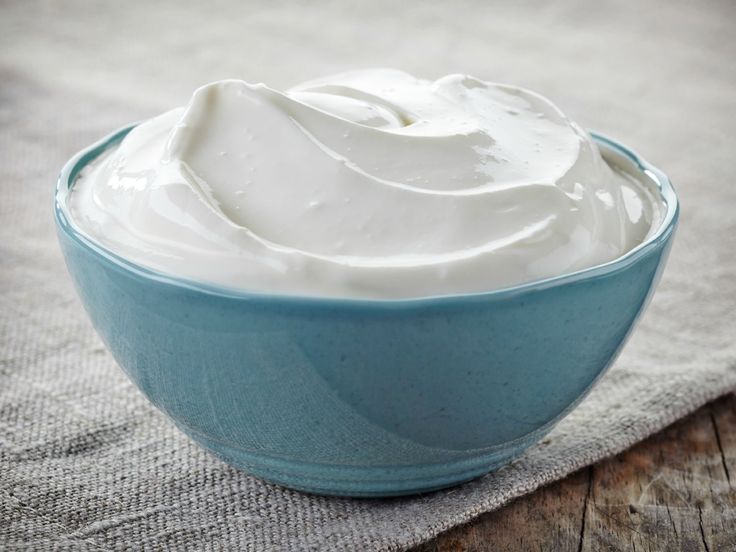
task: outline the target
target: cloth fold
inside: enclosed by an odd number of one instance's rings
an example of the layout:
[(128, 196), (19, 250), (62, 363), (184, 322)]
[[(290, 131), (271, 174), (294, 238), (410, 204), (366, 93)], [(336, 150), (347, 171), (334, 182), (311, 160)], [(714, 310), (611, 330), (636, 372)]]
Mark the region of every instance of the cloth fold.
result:
[[(458, 3), (265, 3), (261, 5), (221, 2), (199, 6), (170, 2), (83, 3), (7, 2), (0, 6), (0, 549), (132, 550), (137, 549), (348, 550), (401, 550), (631, 445), (736, 386), (736, 191), (733, 185), (736, 72), (736, 36), (732, 31), (736, 5), (729, 1), (694, 4), (660, 0), (635, 6), (622, 2), (516, 3), (503, 9), (470, 0)], [(388, 64), (431, 79), (458, 70), (489, 80), (513, 82), (544, 93), (579, 123), (621, 140), (670, 174), (683, 206), (680, 229), (660, 288), (624, 353), (588, 398), (544, 440), (515, 462), (493, 474), (449, 490), (403, 499), (362, 500), (315, 497), (267, 484), (227, 466), (191, 443), (130, 384), (97, 338), (70, 284), (54, 235), (50, 202), (57, 173), (69, 155), (117, 127), (183, 103), (195, 86), (216, 78), (237, 77), (284, 86), (334, 71)]]

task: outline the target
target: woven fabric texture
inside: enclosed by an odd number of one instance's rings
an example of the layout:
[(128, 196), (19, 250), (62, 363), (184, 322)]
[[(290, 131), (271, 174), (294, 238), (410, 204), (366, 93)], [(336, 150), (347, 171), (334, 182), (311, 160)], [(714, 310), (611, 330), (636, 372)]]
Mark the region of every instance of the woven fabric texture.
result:
[[(483, 1), (401, 2), (375, 1), (358, 3), (114, 2), (3, 2), (0, 6), (0, 550), (401, 550), (626, 447), (736, 386), (736, 190), (735, 181), (736, 5), (732, 2), (519, 2), (502, 8)], [(376, 65), (397, 67), (430, 79), (452, 72), (470, 73), (484, 79), (517, 83), (548, 95), (577, 122), (624, 141), (671, 175), (683, 205), (680, 229), (660, 288), (625, 352), (589, 397), (544, 440), (507, 468), (456, 488), (410, 499), (354, 500), (310, 496), (269, 485), (229, 467), (191, 443), (128, 382), (95, 334), (71, 286), (55, 238), (50, 206), (57, 172), (71, 154), (119, 126), (183, 103), (195, 86), (218, 78), (237, 77), (281, 87), (331, 72)]]

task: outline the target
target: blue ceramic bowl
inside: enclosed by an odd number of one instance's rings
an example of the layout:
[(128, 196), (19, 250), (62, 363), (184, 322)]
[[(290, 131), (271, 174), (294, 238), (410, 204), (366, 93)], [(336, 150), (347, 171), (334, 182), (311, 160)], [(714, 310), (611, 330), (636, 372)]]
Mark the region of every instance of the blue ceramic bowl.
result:
[(567, 275), (485, 293), (401, 300), (357, 300), (267, 295), (219, 287), (155, 272), (120, 258), (78, 232), (68, 214), (68, 194), (80, 169), (108, 148), (115, 147), (132, 127), (128, 126), (79, 153), (63, 168), (56, 193), (55, 218), (66, 263), (89, 316), (115, 359), (146, 397), (196, 442), (225, 461), (269, 481), (320, 494), (375, 496), (410, 494), (441, 488), (472, 479), (509, 462), (551, 429), (582, 398), (617, 355), (653, 291), (665, 261), (678, 216), (677, 198), (666, 176), (621, 145), (600, 136), (594, 136), (605, 155), (642, 173), (667, 206), (663, 223), (647, 241), (613, 262)]

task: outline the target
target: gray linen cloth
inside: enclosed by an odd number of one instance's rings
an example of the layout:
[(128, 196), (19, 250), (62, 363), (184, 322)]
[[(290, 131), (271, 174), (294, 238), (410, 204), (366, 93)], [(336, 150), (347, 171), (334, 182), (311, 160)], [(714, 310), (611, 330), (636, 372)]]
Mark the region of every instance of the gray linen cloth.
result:
[[(2, 2), (0, 14), (0, 548), (37, 550), (212, 549), (267, 550), (397, 550), (409, 547), (626, 447), (736, 386), (736, 187), (735, 183), (736, 75), (736, 4), (730, 2), (517, 3), (503, 8), (484, 2), (372, 2), (359, 3), (264, 3)], [(544, 440), (511, 465), (491, 475), (450, 490), (407, 499), (361, 500), (314, 497), (269, 485), (225, 465), (191, 443), (128, 382), (95, 335), (74, 293), (56, 244), (50, 209), (57, 171), (71, 154), (118, 126), (183, 103), (195, 86), (218, 78), (237, 77), (281, 87), (330, 72), (377, 65), (398, 67), (430, 79), (455, 71), (522, 85), (546, 94), (583, 125), (619, 138), (671, 175), (683, 204), (680, 230), (660, 289), (623, 355), (590, 396)]]

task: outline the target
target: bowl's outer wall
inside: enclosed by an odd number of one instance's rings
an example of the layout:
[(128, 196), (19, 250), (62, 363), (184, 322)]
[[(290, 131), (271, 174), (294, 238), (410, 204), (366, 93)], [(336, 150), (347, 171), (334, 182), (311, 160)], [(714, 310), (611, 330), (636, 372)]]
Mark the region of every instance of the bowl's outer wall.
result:
[(337, 466), (416, 466), (452, 463), (484, 455), (548, 428), (576, 403), (616, 356), (653, 289), (669, 247), (670, 236), (622, 269), (551, 287), (508, 295), (390, 308), (365, 308), (343, 304), (266, 301), (210, 294), (149, 279), (121, 268), (60, 231), (60, 241), (74, 283), (95, 327), (122, 368), (148, 398), (190, 435), (209, 446), (286, 461)]

